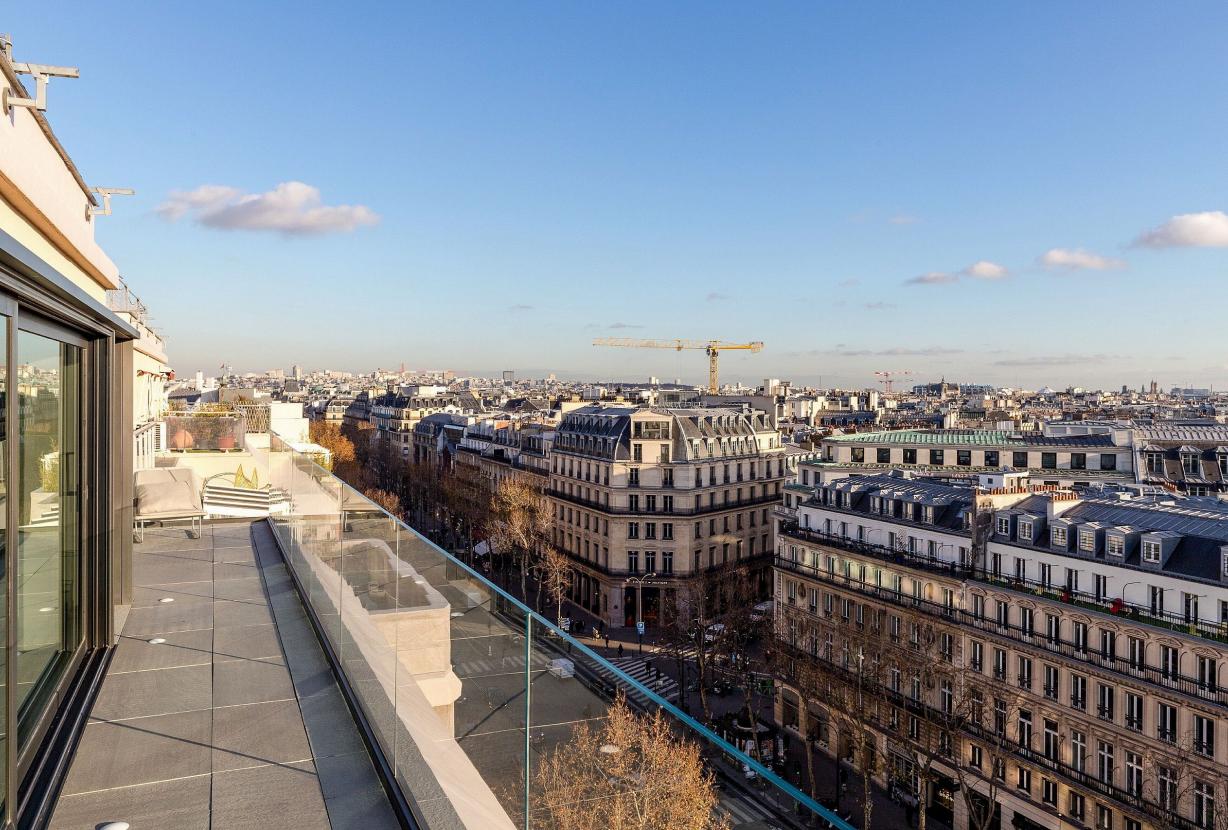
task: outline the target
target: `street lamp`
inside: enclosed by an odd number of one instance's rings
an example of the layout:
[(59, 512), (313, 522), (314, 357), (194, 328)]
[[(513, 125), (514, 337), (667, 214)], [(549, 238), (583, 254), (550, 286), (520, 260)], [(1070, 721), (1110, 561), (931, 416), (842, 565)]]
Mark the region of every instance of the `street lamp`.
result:
[(643, 631), (642, 608), (642, 590), (644, 582), (655, 577), (655, 571), (638, 577), (628, 577), (627, 582), (632, 582), (636, 583), (637, 594), (636, 611), (636, 624), (639, 653), (642, 654), (643, 650), (642, 645)]

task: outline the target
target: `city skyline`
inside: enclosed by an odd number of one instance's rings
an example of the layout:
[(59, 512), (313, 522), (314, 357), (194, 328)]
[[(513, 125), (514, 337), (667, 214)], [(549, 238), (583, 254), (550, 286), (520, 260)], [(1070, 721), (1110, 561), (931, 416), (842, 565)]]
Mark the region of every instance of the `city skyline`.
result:
[[(1228, 382), (1227, 341), (1216, 304), (1197, 301), (1222, 293), (1228, 240), (1227, 171), (1208, 162), (1225, 125), (1223, 91), (1188, 81), (1221, 76), (1228, 65), (1216, 36), (1228, 11), (1210, 3), (1168, 8), (1118, 3), (1111, 15), (1053, 4), (938, 17), (917, 9), (795, 8), (764, 18), (730, 7), (623, 8), (584, 12), (542, 6), (535, 15), (484, 5), (461, 21), (441, 9), (393, 10), (362, 3), (343, 16), (279, 6), (243, 7), (244, 28), (228, 27), (226, 9), (75, 4), (70, 22), (25, 9), (10, 20), (16, 51), (33, 60), (82, 65), (82, 78), (52, 83), (48, 118), (93, 180), (138, 190), (98, 223), (98, 234), (170, 332), (170, 361), (183, 373), (217, 366), (433, 364), (486, 375), (502, 370), (598, 379), (704, 378), (700, 355), (593, 349), (589, 341), (603, 335), (765, 341), (763, 354), (723, 357), (723, 378), (751, 383), (773, 375), (817, 385), (870, 386), (875, 370), (913, 369), (921, 380), (946, 377), (1018, 387), (1222, 386)], [(193, 325), (202, 318), (222, 322), (227, 354), (217, 354), (217, 330)]]

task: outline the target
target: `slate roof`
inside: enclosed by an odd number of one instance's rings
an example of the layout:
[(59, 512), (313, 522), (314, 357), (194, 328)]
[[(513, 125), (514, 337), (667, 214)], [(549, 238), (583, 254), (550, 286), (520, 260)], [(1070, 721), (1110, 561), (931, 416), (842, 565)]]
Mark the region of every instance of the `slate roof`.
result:
[(996, 430), (894, 430), (890, 431), (833, 436), (823, 439), (827, 441), (850, 442), (870, 444), (971, 446), (1052, 447), (1113, 447), (1112, 436), (1103, 434), (1048, 437), (1041, 434), (1026, 433), (1022, 434)]

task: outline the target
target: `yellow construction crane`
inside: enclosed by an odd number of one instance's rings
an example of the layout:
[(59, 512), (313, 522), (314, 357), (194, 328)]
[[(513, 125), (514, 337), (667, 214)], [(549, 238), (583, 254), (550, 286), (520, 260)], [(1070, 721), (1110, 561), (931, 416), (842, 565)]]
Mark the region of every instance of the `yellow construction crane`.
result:
[(885, 395), (890, 395), (893, 391), (893, 383), (895, 379), (905, 377), (914, 374), (911, 370), (896, 370), (894, 371), (875, 371), (874, 374), (880, 378), (878, 381), (883, 387), (883, 391)]
[(647, 340), (627, 338), (598, 338), (593, 341), (594, 346), (668, 349), (677, 351), (686, 350), (704, 350), (709, 358), (709, 393), (716, 394), (719, 388), (718, 375), (718, 364), (719, 352), (727, 350), (748, 350), (752, 352), (762, 351), (764, 344), (760, 341), (745, 343), (728, 343), (716, 340), (702, 341), (676, 339), (670, 340)]

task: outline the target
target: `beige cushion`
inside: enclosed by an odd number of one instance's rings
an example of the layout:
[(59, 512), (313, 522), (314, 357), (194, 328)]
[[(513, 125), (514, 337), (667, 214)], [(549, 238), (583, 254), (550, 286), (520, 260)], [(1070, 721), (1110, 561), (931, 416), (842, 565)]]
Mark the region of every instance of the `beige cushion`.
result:
[(180, 481), (172, 481), (165, 483), (138, 485), (136, 489), (136, 512), (138, 516), (160, 513), (180, 512), (185, 514), (201, 512), (201, 506), (198, 495), (189, 483)]

